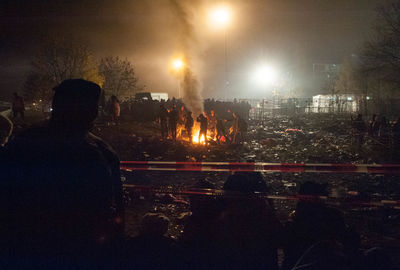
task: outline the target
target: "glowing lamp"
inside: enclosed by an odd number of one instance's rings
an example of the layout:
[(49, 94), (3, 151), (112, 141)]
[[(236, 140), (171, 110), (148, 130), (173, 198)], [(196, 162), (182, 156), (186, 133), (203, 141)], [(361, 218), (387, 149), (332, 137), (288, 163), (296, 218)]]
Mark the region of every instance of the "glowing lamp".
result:
[(254, 73), (253, 78), (256, 83), (263, 86), (268, 85), (272, 85), (277, 83), (278, 77), (278, 72), (272, 67), (268, 65), (262, 65), (257, 68)]
[(210, 20), (215, 27), (222, 28), (226, 27), (230, 22), (231, 20), (231, 11), (228, 7), (224, 6), (219, 6), (221, 7), (214, 8), (210, 13)]
[(183, 69), (184, 65), (184, 62), (180, 59), (175, 59), (174, 61), (173, 59), (172, 66), (175, 70), (179, 70)]

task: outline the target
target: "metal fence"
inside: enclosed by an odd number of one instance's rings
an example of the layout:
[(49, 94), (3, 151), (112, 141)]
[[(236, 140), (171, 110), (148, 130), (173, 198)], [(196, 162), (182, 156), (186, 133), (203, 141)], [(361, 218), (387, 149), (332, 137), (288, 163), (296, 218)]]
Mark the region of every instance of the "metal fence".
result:
[(349, 97), (336, 100), (334, 98), (327, 100), (317, 96), (313, 98), (290, 98), (286, 99), (278, 98), (244, 100), (251, 104), (250, 119), (262, 121), (264, 118), (280, 115), (292, 115), (316, 113), (352, 114), (356, 114), (360, 113), (366, 116), (370, 116), (374, 114), (383, 115), (387, 116), (387, 118), (395, 120), (400, 116), (400, 99), (398, 98), (385, 99), (381, 98), (359, 97), (349, 96)]

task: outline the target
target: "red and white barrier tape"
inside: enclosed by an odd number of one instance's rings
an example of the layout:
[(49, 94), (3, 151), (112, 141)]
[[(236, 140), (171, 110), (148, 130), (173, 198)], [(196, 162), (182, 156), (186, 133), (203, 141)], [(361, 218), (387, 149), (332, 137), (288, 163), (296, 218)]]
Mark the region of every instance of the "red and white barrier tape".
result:
[(255, 192), (250, 194), (237, 192), (213, 189), (191, 189), (185, 190), (170, 188), (157, 188), (149, 186), (145, 186), (128, 184), (123, 184), (124, 188), (128, 189), (142, 195), (155, 194), (167, 194), (191, 196), (195, 195), (212, 196), (222, 196), (232, 198), (238, 198), (242, 197), (255, 196), (267, 199), (279, 200), (304, 201), (318, 203), (323, 202), (332, 205), (345, 205), (361, 207), (387, 207), (400, 210), (400, 201), (394, 200), (368, 200), (357, 198), (339, 198), (324, 196), (300, 195), (293, 196), (275, 195), (268, 195), (267, 193), (259, 192)]
[(153, 161), (121, 161), (120, 170), (133, 171), (195, 171), (218, 172), (235, 172), (239, 171), (244, 172), (281, 172), (304, 173), (357, 173), (380, 174), (400, 174), (400, 164), (316, 164), (294, 163), (250, 163), (228, 162), (197, 162)]

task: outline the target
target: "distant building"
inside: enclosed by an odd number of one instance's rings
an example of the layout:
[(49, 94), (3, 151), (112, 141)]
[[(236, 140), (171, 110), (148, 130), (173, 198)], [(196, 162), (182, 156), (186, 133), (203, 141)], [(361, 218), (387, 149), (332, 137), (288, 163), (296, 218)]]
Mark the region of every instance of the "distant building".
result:
[(338, 112), (345, 112), (354, 113), (360, 111), (362, 101), (364, 96), (363, 95), (345, 94), (338, 95), (317, 95), (313, 96), (312, 101), (311, 112), (319, 113)]
[(149, 100), (155, 100), (159, 101), (163, 100), (167, 101), (168, 99), (168, 93), (161, 93), (143, 92), (138, 92), (140, 93), (136, 93), (135, 98), (137, 100), (142, 100), (140, 99)]
[(163, 100), (167, 101), (168, 99), (168, 93), (151, 93), (151, 96), (153, 100), (157, 100), (159, 101)]

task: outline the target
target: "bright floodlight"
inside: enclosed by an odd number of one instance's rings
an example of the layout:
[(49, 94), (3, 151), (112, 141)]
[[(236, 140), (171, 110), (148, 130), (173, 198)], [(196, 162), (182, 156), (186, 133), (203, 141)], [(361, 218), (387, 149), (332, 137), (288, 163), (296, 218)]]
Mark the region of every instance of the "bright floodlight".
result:
[(172, 65), (175, 70), (181, 70), (184, 66), (184, 61), (183, 63), (182, 59), (175, 59), (174, 61), (173, 59)]
[(219, 6), (221, 7), (214, 8), (210, 13), (210, 18), (213, 25), (214, 26), (219, 28), (223, 28), (227, 26), (231, 20), (231, 11), (228, 7), (224, 6)]
[(254, 76), (254, 80), (257, 84), (262, 85), (271, 85), (276, 83), (278, 79), (278, 72), (273, 67), (266, 65), (265, 65), (258, 67), (255, 71)]

